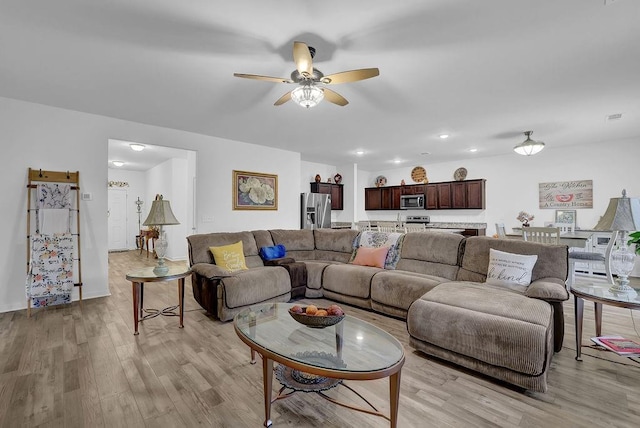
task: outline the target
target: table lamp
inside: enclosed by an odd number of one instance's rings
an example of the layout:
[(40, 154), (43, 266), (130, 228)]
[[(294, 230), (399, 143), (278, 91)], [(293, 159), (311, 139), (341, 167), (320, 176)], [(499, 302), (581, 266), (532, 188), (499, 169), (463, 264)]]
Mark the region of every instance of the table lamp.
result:
[(170, 204), (168, 200), (164, 200), (162, 195), (158, 194), (153, 202), (148, 216), (142, 225), (149, 226), (159, 226), (159, 237), (154, 246), (155, 248), (158, 259), (158, 264), (153, 270), (154, 274), (161, 276), (167, 274), (169, 269), (165, 264), (164, 259), (168, 244), (164, 235), (163, 226), (168, 225), (175, 225), (180, 224), (172, 212)]
[(631, 298), (637, 296), (637, 292), (629, 285), (628, 275), (633, 271), (635, 257), (634, 253), (630, 251), (627, 242), (627, 232), (640, 230), (640, 198), (630, 198), (626, 196), (626, 190), (622, 190), (622, 198), (611, 198), (608, 208), (596, 226), (594, 230), (607, 231), (619, 231), (620, 240), (618, 246), (611, 254), (611, 262), (613, 271), (617, 273), (616, 283), (609, 289), (612, 293), (620, 295), (627, 295)]

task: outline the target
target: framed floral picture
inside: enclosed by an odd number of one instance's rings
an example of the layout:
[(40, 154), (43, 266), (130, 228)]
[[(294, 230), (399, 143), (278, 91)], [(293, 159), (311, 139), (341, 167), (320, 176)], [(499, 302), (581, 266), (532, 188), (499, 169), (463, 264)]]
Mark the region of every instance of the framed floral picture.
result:
[(576, 223), (576, 210), (556, 210), (555, 213), (555, 222), (558, 223), (570, 223), (575, 225)]
[(234, 210), (277, 210), (278, 204), (278, 184), (277, 175), (262, 173), (233, 170), (233, 186), (232, 193)]

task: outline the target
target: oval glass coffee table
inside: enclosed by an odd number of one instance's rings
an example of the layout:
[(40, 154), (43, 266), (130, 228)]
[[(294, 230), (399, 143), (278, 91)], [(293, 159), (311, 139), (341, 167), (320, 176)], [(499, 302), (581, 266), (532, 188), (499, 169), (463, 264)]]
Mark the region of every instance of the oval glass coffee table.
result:
[(583, 316), (584, 300), (586, 300), (594, 302), (594, 306), (596, 334), (598, 337), (602, 335), (602, 309), (603, 305), (609, 305), (629, 309), (640, 309), (640, 295), (636, 296), (632, 295), (614, 293), (610, 291), (611, 284), (595, 284), (577, 285), (575, 284), (571, 286), (571, 292), (574, 296), (575, 325), (576, 345), (576, 360), (581, 361), (582, 334), (583, 330)]
[[(264, 426), (271, 426), (270, 411), (272, 402), (285, 398), (298, 391), (313, 392), (334, 403), (351, 409), (382, 417), (390, 421), (391, 427), (396, 427), (397, 423), (401, 370), (405, 360), (404, 349), (398, 340), (380, 328), (347, 314), (337, 325), (321, 328), (311, 328), (296, 322), (287, 311), (294, 304), (282, 303), (268, 303), (251, 306), (237, 315), (234, 320), (234, 328), (240, 339), (251, 348), (252, 363), (255, 363), (255, 351), (262, 356), (265, 417)], [(347, 380), (370, 380), (389, 377), (390, 393), (390, 411), (388, 416), (379, 411), (361, 395), (342, 381)], [(340, 402), (323, 392), (339, 385), (344, 386), (353, 392), (370, 407), (362, 407)], [(283, 385), (276, 397), (272, 399), (273, 361), (279, 363), (275, 371), (276, 377)]]

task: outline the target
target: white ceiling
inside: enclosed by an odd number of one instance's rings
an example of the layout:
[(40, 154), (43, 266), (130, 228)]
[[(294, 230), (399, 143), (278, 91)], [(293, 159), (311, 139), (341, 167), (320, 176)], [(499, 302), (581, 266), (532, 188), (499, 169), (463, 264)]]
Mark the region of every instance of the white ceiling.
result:
[[(524, 139), (523, 131), (534, 130), (533, 138), (546, 142), (548, 150), (561, 146), (640, 138), (640, 0), (617, 0), (607, 7), (604, 0), (405, 0), (401, 2), (370, 0), (303, 2), (296, 0), (267, 1), (83, 0), (0, 0), (0, 96), (301, 152), (304, 160), (340, 165), (356, 161), (362, 169), (373, 171), (396, 167), (394, 159), (407, 166), (511, 153), (512, 147)], [(325, 102), (308, 111), (290, 102), (276, 108), (273, 103), (293, 86), (232, 77), (234, 72), (288, 77), (294, 68), (290, 52), (296, 39), (318, 49), (313, 64), (326, 74), (360, 68), (379, 67), (380, 77), (331, 87), (351, 102), (344, 108)], [(606, 123), (605, 116), (622, 112), (623, 120)], [(447, 141), (437, 138), (442, 132), (452, 135)], [(356, 149), (366, 150), (364, 156), (355, 156)]]
[[(164, 162), (169, 159), (174, 158), (187, 159), (187, 155), (188, 151), (180, 149), (147, 144), (143, 144), (145, 147), (143, 151), (135, 151), (131, 148), (131, 144), (139, 144), (141, 143), (111, 139), (108, 142), (108, 168), (138, 171), (145, 171)], [(114, 165), (112, 161), (122, 161), (126, 163), (120, 167)]]

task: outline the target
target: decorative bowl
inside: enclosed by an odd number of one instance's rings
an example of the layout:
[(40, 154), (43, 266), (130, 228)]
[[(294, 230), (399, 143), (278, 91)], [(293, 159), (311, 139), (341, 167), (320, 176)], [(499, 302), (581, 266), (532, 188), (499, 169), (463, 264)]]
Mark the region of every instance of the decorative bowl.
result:
[[(293, 312), (289, 309), (289, 314), (298, 322), (306, 326), (314, 328), (323, 328), (331, 326), (336, 324), (342, 320), (345, 315), (332, 315), (322, 316), (308, 315), (305, 313), (299, 313)], [(303, 311), (305, 311), (307, 307), (302, 307)], [(322, 309), (327, 309), (325, 308), (318, 308), (319, 310)]]

